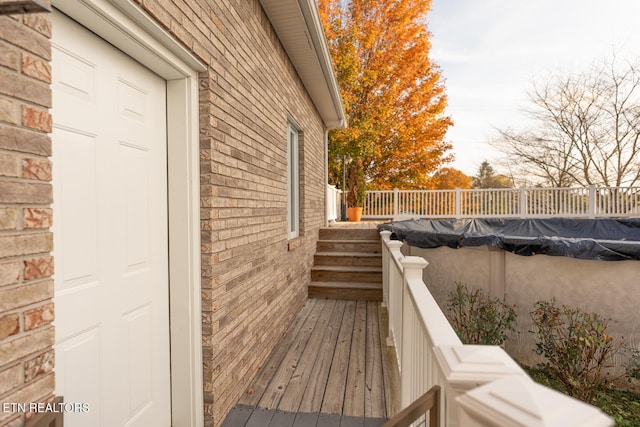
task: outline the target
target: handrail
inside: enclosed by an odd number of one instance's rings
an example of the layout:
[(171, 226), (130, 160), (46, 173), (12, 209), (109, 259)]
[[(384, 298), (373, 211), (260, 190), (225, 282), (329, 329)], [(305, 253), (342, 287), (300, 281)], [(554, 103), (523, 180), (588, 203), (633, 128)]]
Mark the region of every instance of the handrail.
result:
[(552, 217), (597, 218), (627, 217), (640, 216), (640, 187), (592, 187), (546, 188), (459, 189), (451, 190), (368, 190), (363, 214), (363, 218), (478, 218), (535, 218)]
[(408, 427), (414, 422), (429, 413), (429, 426), (436, 426), (440, 425), (440, 394), (441, 390), (440, 386), (436, 385), (416, 400), (385, 423), (381, 427)]
[[(41, 412), (33, 418), (28, 422), (26, 423), (26, 427), (64, 427), (64, 414), (62, 410), (55, 410), (57, 411), (45, 412)], [(51, 403), (52, 408), (60, 408), (63, 402), (63, 398), (61, 396), (57, 396)]]

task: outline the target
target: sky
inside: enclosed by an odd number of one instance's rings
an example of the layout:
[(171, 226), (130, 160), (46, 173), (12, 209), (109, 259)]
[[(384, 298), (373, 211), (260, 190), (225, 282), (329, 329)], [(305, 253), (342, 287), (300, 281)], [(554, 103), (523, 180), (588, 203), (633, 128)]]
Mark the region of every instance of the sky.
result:
[(495, 128), (524, 127), (529, 123), (521, 110), (527, 106), (527, 90), (531, 89), (534, 81), (555, 72), (576, 73), (586, 70), (595, 62), (610, 59), (615, 51), (616, 59), (640, 58), (640, 0), (432, 0), (432, 9), (428, 17), (428, 28), (432, 34), (432, 59), (440, 67), (445, 83), (448, 100), (447, 114), (456, 122), (448, 131), (446, 139), (453, 144), (453, 150), (456, 159), (452, 166), (471, 176), (475, 175), (481, 162), (487, 159), (500, 173), (509, 173), (498, 165), (501, 154), (488, 145), (488, 141), (496, 136)]

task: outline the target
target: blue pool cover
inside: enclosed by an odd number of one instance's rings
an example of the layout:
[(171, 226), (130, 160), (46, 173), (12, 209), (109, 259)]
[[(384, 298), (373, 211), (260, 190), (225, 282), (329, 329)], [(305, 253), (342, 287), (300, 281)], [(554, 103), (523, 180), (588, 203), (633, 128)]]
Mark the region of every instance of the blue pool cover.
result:
[(548, 219), (475, 219), (453, 220), (410, 220), (386, 223), (378, 226), (379, 231), (388, 230), (392, 232), (392, 239), (406, 241), (409, 245), (424, 248), (434, 248), (444, 246), (455, 248), (486, 245), (502, 249), (518, 255), (528, 256), (539, 254), (596, 260), (614, 261), (623, 260), (640, 260), (640, 218), (618, 219), (579, 219), (552, 218)]

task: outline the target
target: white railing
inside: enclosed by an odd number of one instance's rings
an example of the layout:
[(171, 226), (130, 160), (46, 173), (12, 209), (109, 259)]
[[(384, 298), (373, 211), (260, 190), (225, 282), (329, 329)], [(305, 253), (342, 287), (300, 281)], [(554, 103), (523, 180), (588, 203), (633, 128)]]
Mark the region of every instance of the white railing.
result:
[(525, 188), (453, 190), (382, 190), (368, 191), (362, 218), (398, 218), (402, 217), (425, 218), (475, 218), (500, 217), (529, 218), (552, 217), (580, 217), (587, 218), (640, 216), (640, 187), (598, 187), (593, 186), (576, 188)]
[(382, 231), (383, 275), (383, 300), (389, 314), (389, 333), (387, 344), (395, 347), (401, 378), (401, 405), (403, 409), (436, 384), (442, 388), (440, 404), (440, 426), (429, 427), (488, 427), (535, 426), (544, 427), (553, 425), (594, 427), (614, 426), (614, 421), (598, 409), (554, 390), (535, 383), (500, 346), (463, 345), (423, 281), (422, 270), (429, 264), (422, 257), (403, 256), (400, 250), (401, 243), (390, 240), (390, 231)]
[(326, 184), (326, 201), (325, 205), (326, 209), (326, 215), (327, 221), (334, 221), (341, 217), (341, 195), (342, 191), (338, 189), (334, 186)]

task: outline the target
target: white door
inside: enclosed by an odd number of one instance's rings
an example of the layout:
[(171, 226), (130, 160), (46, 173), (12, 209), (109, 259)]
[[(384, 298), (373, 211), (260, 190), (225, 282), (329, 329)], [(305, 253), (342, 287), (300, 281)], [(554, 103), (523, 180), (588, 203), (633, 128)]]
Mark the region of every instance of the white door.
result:
[(56, 339), (56, 393), (63, 396), (66, 402), (88, 404), (89, 411), (65, 414), (65, 426), (169, 426), (171, 418), (168, 287), (166, 116), (166, 81), (62, 14), (54, 11), (52, 64), (53, 90), (53, 158)]

